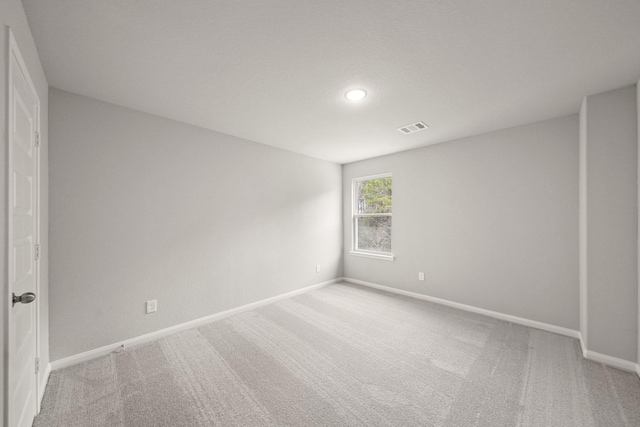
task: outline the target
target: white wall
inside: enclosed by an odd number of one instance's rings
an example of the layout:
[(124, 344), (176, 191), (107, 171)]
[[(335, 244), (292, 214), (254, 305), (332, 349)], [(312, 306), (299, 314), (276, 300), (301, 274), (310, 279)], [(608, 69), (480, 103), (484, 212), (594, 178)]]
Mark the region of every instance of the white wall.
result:
[[(3, 350), (0, 354), (0, 361), (2, 365), (0, 372), (0, 421), (6, 416), (5, 402), (7, 358), (6, 360), (7, 344), (8, 307), (7, 245), (7, 191), (6, 176), (7, 164), (6, 115), (7, 95), (6, 90), (7, 50), (8, 40), (7, 25), (11, 28), (25, 61), (41, 102), (41, 197), (40, 201), (41, 215), (41, 243), (42, 249), (40, 265), (40, 291), (38, 297), (41, 309), (39, 346), (42, 366), (46, 366), (49, 360), (48, 349), (48, 240), (48, 141), (47, 135), (48, 123), (48, 87), (20, 0), (1, 0), (0, 5), (0, 45), (2, 49), (0, 56), (0, 123), (0, 134), (3, 147), (0, 151), (0, 163), (3, 171), (0, 175), (0, 186), (2, 193), (0, 200), (0, 232), (2, 243), (0, 247), (0, 278), (2, 285), (0, 295), (1, 341)], [(41, 381), (46, 370), (42, 369), (40, 377)]]
[(582, 101), (579, 117), (580, 122), (579, 127), (580, 148), (579, 159), (579, 246), (579, 281), (580, 303), (580, 331), (583, 350), (588, 348), (588, 312), (587, 261), (587, 173), (587, 128), (586, 124), (587, 110), (587, 104), (586, 99)]
[(582, 289), (587, 295), (586, 314), (587, 350), (635, 363), (637, 358), (638, 314), (638, 152), (637, 125), (637, 101), (635, 85), (624, 88), (586, 97), (581, 121), (585, 130), (581, 136), (582, 160), (582, 184), (587, 189), (581, 204), (586, 224), (581, 230), (584, 234), (582, 240), (584, 255), (581, 260), (581, 269), (586, 269)]
[[(577, 115), (565, 117), (350, 164), (343, 166), (345, 276), (576, 330), (579, 326), (578, 247), (579, 120)], [(351, 247), (351, 182), (353, 178), (386, 172), (393, 173), (393, 251), (397, 258), (394, 262), (358, 257), (347, 254)], [(418, 271), (425, 272), (425, 282), (418, 281)]]
[[(65, 92), (51, 88), (50, 94), (51, 184), (51, 356), (55, 360), (342, 276), (341, 166)], [(151, 299), (158, 299), (158, 313), (145, 315), (143, 303)], [(321, 264), (321, 273), (315, 273), (315, 264)]]

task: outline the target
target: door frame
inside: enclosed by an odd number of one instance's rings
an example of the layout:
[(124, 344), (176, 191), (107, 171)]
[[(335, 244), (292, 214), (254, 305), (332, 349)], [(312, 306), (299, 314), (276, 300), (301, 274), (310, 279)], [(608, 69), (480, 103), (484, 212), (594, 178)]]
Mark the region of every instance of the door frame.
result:
[[(25, 79), (35, 104), (35, 112), (34, 127), (39, 136), (41, 145), (42, 140), (40, 132), (40, 115), (41, 105), (39, 97), (19, 47), (10, 26), (6, 26), (7, 39), (6, 58), (7, 67), (6, 92), (6, 132), (5, 139), (6, 143), (7, 165), (6, 179), (7, 185), (7, 248), (7, 297), (6, 301), (7, 319), (5, 332), (7, 356), (5, 375), (6, 381), (6, 411), (5, 415), (9, 421), (13, 408), (8, 388), (11, 383), (12, 368), (12, 344), (13, 340), (11, 322), (12, 309), (11, 268), (12, 253), (11, 249), (12, 233), (12, 218), (10, 205), (14, 195), (13, 179), (10, 172), (13, 164), (12, 159), (12, 145), (10, 127), (13, 118), (12, 107), (13, 98), (12, 89), (13, 76), (11, 69), (12, 56), (13, 57)], [(40, 157), (40, 146), (35, 147), (35, 191), (34, 198), (36, 223), (35, 228), (35, 244), (40, 245), (41, 212), (40, 193), (41, 166)], [(40, 313), (41, 309), (40, 300), (40, 261), (42, 254), (42, 248), (40, 248), (40, 257), (35, 262), (35, 292), (37, 296), (35, 302), (35, 341), (36, 358), (40, 359)], [(40, 397), (42, 393), (40, 379), (43, 369), (41, 365), (39, 371), (36, 375), (34, 397), (36, 401), (36, 416), (40, 411)]]

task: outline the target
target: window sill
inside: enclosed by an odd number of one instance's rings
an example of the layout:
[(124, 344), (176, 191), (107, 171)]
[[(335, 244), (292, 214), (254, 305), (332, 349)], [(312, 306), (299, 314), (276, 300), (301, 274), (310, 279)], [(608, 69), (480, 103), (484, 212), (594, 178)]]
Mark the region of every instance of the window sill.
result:
[(391, 255), (380, 254), (364, 252), (354, 251), (349, 251), (350, 255), (369, 258), (385, 260), (386, 261), (393, 261), (395, 260), (395, 256), (391, 254)]

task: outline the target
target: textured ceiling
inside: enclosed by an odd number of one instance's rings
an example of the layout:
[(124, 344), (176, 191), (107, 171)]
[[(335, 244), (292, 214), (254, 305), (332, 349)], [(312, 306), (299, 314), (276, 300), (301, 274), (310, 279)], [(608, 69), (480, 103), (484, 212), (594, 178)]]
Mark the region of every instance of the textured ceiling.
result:
[[(635, 83), (640, 77), (640, 0), (393, 0), (186, 0), (23, 0), (24, 5), (50, 86), (338, 163), (344, 163), (577, 112), (583, 96)], [(346, 89), (362, 86), (370, 96), (358, 104), (349, 103), (344, 97)], [(430, 129), (403, 136), (396, 128), (422, 120)]]

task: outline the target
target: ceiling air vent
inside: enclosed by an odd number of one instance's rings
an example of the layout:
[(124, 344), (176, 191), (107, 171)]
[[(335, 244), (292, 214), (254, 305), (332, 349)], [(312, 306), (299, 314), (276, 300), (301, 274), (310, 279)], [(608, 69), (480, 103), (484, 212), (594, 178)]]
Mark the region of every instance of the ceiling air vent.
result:
[(426, 129), (429, 127), (424, 122), (420, 121), (415, 123), (398, 128), (399, 131), (405, 134), (408, 134), (416, 132), (422, 130)]

